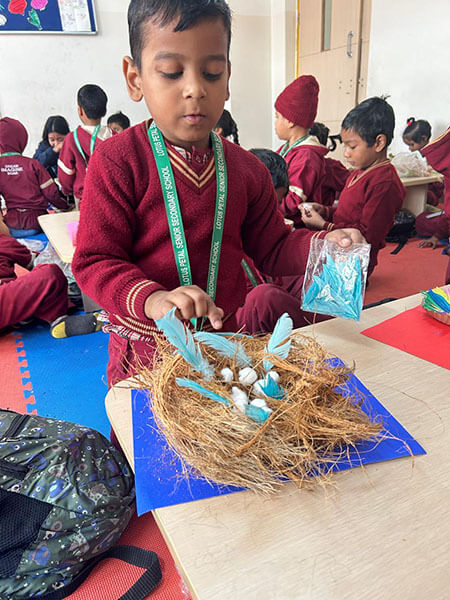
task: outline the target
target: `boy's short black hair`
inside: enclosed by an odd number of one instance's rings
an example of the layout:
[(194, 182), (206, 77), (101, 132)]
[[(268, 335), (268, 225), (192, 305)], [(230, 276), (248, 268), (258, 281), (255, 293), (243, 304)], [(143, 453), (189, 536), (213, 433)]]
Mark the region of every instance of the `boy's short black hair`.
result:
[(347, 114), (342, 123), (342, 129), (347, 130), (353, 130), (370, 146), (374, 145), (379, 134), (384, 134), (387, 140), (386, 147), (392, 142), (395, 125), (395, 116), (392, 108), (383, 97), (372, 97), (362, 102)]
[(164, 27), (178, 17), (178, 22), (174, 29), (175, 32), (187, 30), (205, 19), (221, 18), (228, 34), (228, 50), (231, 42), (231, 12), (226, 0), (131, 0), (128, 10), (128, 19), (130, 48), (132, 58), (139, 71), (141, 67), (141, 55), (146, 42), (143, 32), (143, 26), (150, 20)]
[(100, 119), (106, 114), (107, 104), (107, 95), (98, 85), (92, 84), (87, 84), (78, 89), (77, 100), (78, 104), (84, 111), (89, 119)]
[(407, 126), (403, 132), (403, 136), (417, 143), (422, 142), (422, 137), (425, 137), (428, 141), (431, 137), (431, 126), (429, 122), (421, 119), (417, 120), (413, 117), (409, 117), (407, 121)]
[(289, 179), (287, 165), (286, 161), (282, 156), (271, 150), (263, 148), (254, 148), (249, 151), (256, 156), (268, 169), (271, 175), (273, 183), (275, 189), (282, 187), (289, 188)]
[(67, 120), (63, 116), (57, 115), (53, 115), (47, 118), (44, 128), (42, 138), (44, 141), (48, 141), (48, 135), (51, 133), (58, 133), (62, 135), (67, 135), (70, 131), (70, 129)]
[(120, 111), (108, 117), (107, 124), (108, 126), (112, 124), (112, 123), (116, 123), (124, 130), (130, 127), (130, 119), (124, 114)]
[(226, 138), (232, 136), (235, 144), (239, 145), (239, 138), (238, 127), (231, 114), (227, 109), (224, 109), (222, 114), (219, 120), (216, 125), (216, 129), (221, 127), (222, 131), (222, 136)]

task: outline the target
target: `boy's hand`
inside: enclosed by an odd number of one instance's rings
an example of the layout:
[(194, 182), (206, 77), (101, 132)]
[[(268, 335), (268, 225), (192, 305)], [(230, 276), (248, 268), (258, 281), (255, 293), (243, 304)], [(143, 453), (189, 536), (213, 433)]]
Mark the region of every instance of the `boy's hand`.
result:
[(310, 205), (306, 206), (302, 204), (303, 205), (298, 206), (302, 216), (302, 220), (305, 225), (309, 228), (314, 229), (322, 229), (325, 223), (325, 221), (321, 215)]
[(347, 248), (351, 247), (353, 243), (368, 243), (364, 237), (359, 230), (352, 228), (346, 228), (344, 229), (340, 229), (334, 230), (328, 233), (325, 237), (326, 240), (336, 243), (343, 248)]
[(434, 235), (429, 238), (421, 241), (418, 245), (419, 248), (430, 247), (434, 250), (439, 244), (439, 239)]
[(196, 285), (182, 286), (170, 291), (159, 290), (150, 295), (146, 300), (144, 309), (147, 318), (155, 320), (164, 317), (175, 306), (179, 314), (183, 319), (188, 320), (195, 318), (207, 317), (214, 329), (222, 329), (223, 310), (217, 307), (209, 295)]

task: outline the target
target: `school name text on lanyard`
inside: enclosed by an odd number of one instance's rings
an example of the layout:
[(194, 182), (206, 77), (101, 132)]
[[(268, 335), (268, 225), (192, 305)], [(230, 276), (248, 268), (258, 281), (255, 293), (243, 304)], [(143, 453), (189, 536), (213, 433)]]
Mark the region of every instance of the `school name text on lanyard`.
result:
[[(162, 134), (153, 121), (148, 130), (148, 135), (153, 152), (161, 184), (177, 270), (181, 285), (192, 285), (192, 275), (180, 206), (173, 172)], [(215, 159), (217, 188), (215, 213), (206, 291), (214, 302), (216, 296), (218, 274), (225, 218), (228, 189), (227, 169), (221, 139), (215, 134), (211, 132), (211, 137)]]

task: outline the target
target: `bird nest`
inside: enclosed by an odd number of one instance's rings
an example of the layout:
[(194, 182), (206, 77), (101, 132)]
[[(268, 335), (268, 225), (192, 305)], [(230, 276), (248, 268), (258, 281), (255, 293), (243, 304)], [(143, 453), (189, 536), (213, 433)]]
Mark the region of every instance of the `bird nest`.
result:
[(382, 422), (373, 422), (361, 408), (361, 401), (342, 391), (351, 372), (346, 366), (331, 366), (326, 350), (313, 339), (297, 334), (292, 336), (290, 353), (287, 360), (267, 353), (268, 336), (257, 338), (243, 338), (239, 340), (251, 360), (255, 370), (262, 369), (263, 361), (269, 359), (279, 376), (279, 382), (286, 394), (282, 399), (265, 398), (270, 414), (264, 423), (258, 423), (237, 408), (230, 393), (230, 384), (221, 381), (220, 374), (223, 368), (231, 369), (235, 383), (239, 385), (239, 367), (234, 360), (221, 355), (207, 346), (201, 345), (203, 356), (214, 366), (215, 376), (208, 383), (208, 388), (229, 401), (228, 406), (207, 398), (193, 390), (178, 387), (177, 378), (189, 378), (204, 383), (201, 378), (180, 355), (174, 354), (173, 347), (163, 336), (156, 336), (157, 350), (154, 366), (150, 369), (142, 366), (139, 378), (140, 384), (150, 391), (149, 400), (155, 419), (169, 446), (181, 460), (183, 467), (182, 476), (201, 477), (219, 484), (243, 487), (262, 493), (274, 492), (285, 480), (291, 480), (300, 487), (327, 482), (336, 463), (348, 457), (351, 448), (363, 440), (379, 440), (382, 427)]

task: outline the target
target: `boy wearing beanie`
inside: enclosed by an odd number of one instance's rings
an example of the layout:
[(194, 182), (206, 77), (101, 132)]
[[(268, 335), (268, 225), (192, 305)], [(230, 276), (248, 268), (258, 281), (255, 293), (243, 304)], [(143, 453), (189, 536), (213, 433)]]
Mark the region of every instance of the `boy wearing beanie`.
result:
[(311, 75), (303, 75), (294, 80), (278, 97), (275, 103), (276, 115), (275, 129), (278, 137), (286, 142), (277, 152), (287, 161), (290, 184), (289, 191), (281, 204), (280, 209), (286, 218), (293, 220), (295, 227), (302, 227), (303, 223), (299, 206), (304, 202), (322, 203), (321, 195), (322, 183), (325, 176), (325, 165), (324, 158), (329, 150), (321, 144), (315, 136), (309, 135), (309, 131), (313, 125), (317, 112), (319, 88), (317, 80)]

